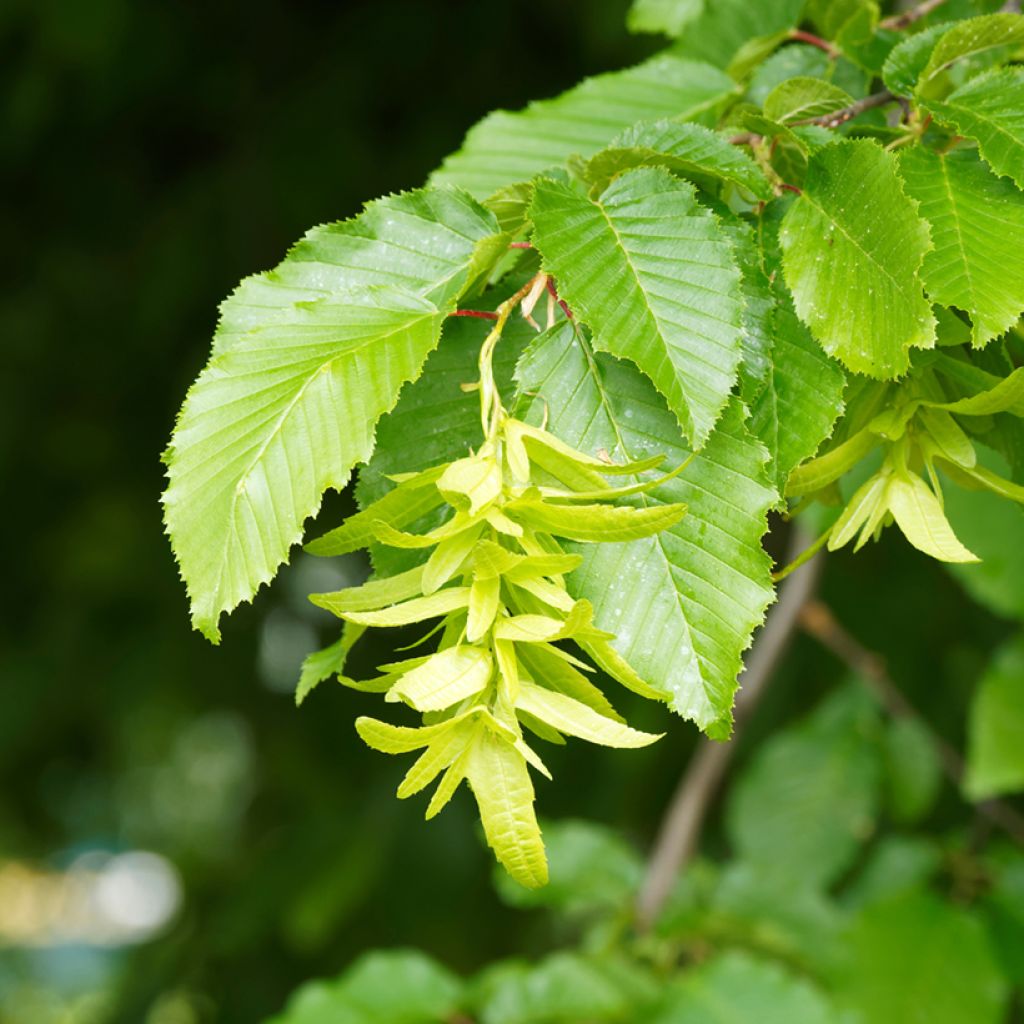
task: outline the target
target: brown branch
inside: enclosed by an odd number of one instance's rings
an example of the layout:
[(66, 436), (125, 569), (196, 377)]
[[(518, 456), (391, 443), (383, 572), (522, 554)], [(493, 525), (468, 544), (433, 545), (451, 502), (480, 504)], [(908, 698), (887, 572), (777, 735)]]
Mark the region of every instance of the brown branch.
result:
[[(735, 752), (738, 737), (749, 718), (787, 645), (797, 628), (801, 611), (815, 589), (822, 561), (819, 555), (793, 573), (781, 589), (779, 600), (769, 613), (764, 626), (755, 641), (742, 676), (734, 710), (735, 722), (732, 738), (726, 742), (702, 741), (688, 764), (662, 820), (636, 906), (637, 928), (648, 931), (662, 911), (681, 869), (692, 857), (698, 847), (705, 817)], [(809, 539), (801, 528), (795, 527), (791, 537), (787, 563), (808, 545)]]
[[(882, 706), (892, 717), (912, 719), (925, 726), (932, 734), (942, 769), (947, 778), (959, 789), (964, 773), (964, 760), (954, 746), (932, 732), (923, 716), (913, 707), (891, 677), (882, 658), (864, 646), (843, 628), (826, 605), (819, 601), (811, 601), (804, 606), (799, 616), (799, 625), (854, 672), (874, 693)], [(997, 798), (976, 804), (978, 812), (1003, 830), (1020, 845), (1024, 845), (1024, 816), (1008, 803)]]
[(812, 33), (798, 29), (794, 29), (789, 32), (789, 38), (795, 41), (803, 42), (820, 49), (826, 53), (831, 59), (835, 60), (840, 56), (840, 52), (834, 44)]
[(803, 119), (791, 122), (791, 126), (806, 125), (818, 125), (830, 128), (837, 128), (868, 110), (897, 101), (897, 97), (887, 89), (863, 98), (845, 107), (826, 115)]
[(882, 20), (879, 24), (879, 28), (895, 31), (900, 31), (926, 16), (946, 2), (946, 0), (922, 0), (924, 1), (904, 12)]

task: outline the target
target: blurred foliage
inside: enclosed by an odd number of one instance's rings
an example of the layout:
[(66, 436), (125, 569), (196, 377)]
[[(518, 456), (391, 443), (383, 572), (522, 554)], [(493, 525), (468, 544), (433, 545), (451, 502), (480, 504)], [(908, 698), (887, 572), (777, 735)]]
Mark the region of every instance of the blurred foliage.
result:
[[(470, 1009), (483, 1023), (606, 1020), (700, 1021), (702, 1000), (741, 1017), (769, 1003), (781, 1022), (833, 1022), (850, 1006), (882, 1022), (895, 985), (910, 977), (919, 1020), (996, 1021), (1009, 979), (1024, 985), (1024, 860), (977, 829), (970, 807), (929, 768), (928, 737), (901, 735), (810, 639), (795, 643), (743, 741), (729, 798), (712, 814), (702, 856), (684, 875), (657, 933), (614, 954), (657, 822), (697, 737), (693, 728), (635, 700), (623, 708), (638, 727), (670, 732), (660, 745), (622, 757), (580, 748), (549, 754), (561, 787), (538, 793), (542, 814), (590, 819), (550, 826), (553, 884), (538, 896), (492, 887), (490, 854), (466, 840), (474, 815), (464, 793), (446, 818), (429, 824), (391, 796), (404, 767), (387, 764), (357, 741), (351, 723), (372, 699), (324, 685), (296, 712), (291, 695), (303, 656), (331, 634), (303, 595), (357, 579), (366, 567), (354, 559), (328, 568), (301, 558), (254, 606), (235, 615), (218, 649), (190, 631), (184, 596), (160, 525), (161, 451), (180, 397), (207, 355), (216, 304), (242, 275), (271, 264), (310, 224), (352, 215), (365, 198), (419, 183), (484, 112), (560, 91), (589, 73), (630, 63), (656, 47), (621, 32), (626, 2), (579, 0), (550, 5), (372, 0), (343, 4), (257, 0), (241, 14), (228, 6), (9, 0), (0, 7), (0, 159), (8, 172), (6, 264), (0, 313), (7, 365), (0, 379), (0, 470), (7, 485), (8, 570), (0, 632), (0, 859), (61, 869), (86, 850), (151, 849), (173, 862), (184, 882), (184, 907), (162, 936), (138, 947), (0, 946), (0, 1021), (12, 1024), (250, 1024), (276, 1013), (307, 977), (341, 977), (302, 989), (283, 1018), (290, 1024), (427, 1021)], [(891, 673), (934, 730), (963, 750), (970, 699), (996, 647), (1012, 637), (1024, 600), (1015, 567), (961, 570), (967, 588), (1001, 615), (975, 604), (950, 576), (891, 538), (864, 554), (832, 558), (823, 591), (841, 622), (888, 661)], [(989, 751), (971, 779), (988, 792), (998, 768)], [(339, 496), (324, 510), (327, 523), (351, 505)], [(369, 642), (356, 659), (380, 661)]]

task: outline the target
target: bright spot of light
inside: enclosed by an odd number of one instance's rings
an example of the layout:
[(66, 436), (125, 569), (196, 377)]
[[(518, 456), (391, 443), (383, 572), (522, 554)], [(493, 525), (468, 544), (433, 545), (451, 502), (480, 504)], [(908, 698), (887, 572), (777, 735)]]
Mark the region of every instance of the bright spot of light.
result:
[(80, 857), (64, 872), (49, 871), (17, 862), (0, 863), (0, 945), (44, 947), (68, 944), (119, 946), (143, 943), (157, 934), (174, 918), (182, 903), (182, 888), (179, 876), (171, 862), (156, 853), (133, 851), (114, 855), (93, 851)]

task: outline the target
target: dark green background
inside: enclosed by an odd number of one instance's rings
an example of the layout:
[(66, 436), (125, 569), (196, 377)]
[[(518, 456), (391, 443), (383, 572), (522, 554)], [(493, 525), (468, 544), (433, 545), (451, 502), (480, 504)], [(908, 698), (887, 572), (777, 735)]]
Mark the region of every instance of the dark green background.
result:
[[(0, 7), (0, 165), (5, 169), (0, 462), (3, 484), (4, 612), (0, 622), (0, 858), (58, 868), (84, 849), (152, 849), (172, 858), (186, 882), (185, 908), (166, 937), (133, 951), (0, 950), (0, 1020), (23, 1024), (26, 983), (70, 994), (98, 986), (114, 994), (111, 1021), (161, 1023), (150, 1011), (161, 994), (184, 992), (202, 1020), (250, 1024), (277, 1010), (299, 981), (340, 970), (355, 953), (374, 945), (420, 945), (458, 969), (469, 970), (497, 955), (540, 952), (557, 940), (542, 918), (502, 907), (490, 885), (491, 859), (479, 839), (466, 795), (432, 825), (422, 823), (422, 802), (398, 803), (391, 795), (405, 767), (362, 748), (350, 723), (376, 700), (326, 685), (297, 712), (287, 691), (311, 628), (329, 637), (302, 597), (326, 578), (304, 561), (229, 620), (219, 649), (189, 630), (186, 602), (160, 522), (161, 453), (186, 387), (205, 361), (218, 303), (243, 275), (272, 266), (310, 225), (349, 216), (378, 194), (417, 185), (485, 111), (558, 92), (587, 74), (628, 64), (654, 47), (623, 32), (625, 0), (323, 3), (159, 4), (112, 0), (9, 0)], [(891, 657), (895, 672), (928, 705), (933, 719), (960, 742), (965, 698), (1000, 627), (966, 602), (944, 574), (891, 539), (864, 558), (837, 560), (825, 584), (851, 627)], [(695, 736), (692, 728), (653, 708), (637, 707), (635, 724), (669, 730), (665, 740), (649, 751), (605, 753), (578, 744), (549, 757), (558, 782), (539, 786), (540, 812), (605, 820), (647, 845)], [(804, 641), (796, 647), (751, 733), (751, 740), (806, 707), (842, 673)]]

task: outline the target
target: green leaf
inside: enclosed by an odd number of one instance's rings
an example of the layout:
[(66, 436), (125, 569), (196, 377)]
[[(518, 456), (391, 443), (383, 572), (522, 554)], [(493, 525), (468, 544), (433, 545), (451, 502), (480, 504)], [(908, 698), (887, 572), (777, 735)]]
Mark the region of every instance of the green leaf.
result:
[(402, 700), (421, 712), (443, 710), (483, 690), (491, 678), (493, 664), (491, 656), (484, 648), (467, 645), (457, 645), (434, 654), (423, 664), (405, 674), (388, 692), (386, 699), (392, 701)]
[(806, 980), (789, 973), (776, 963), (757, 959), (743, 951), (728, 951), (699, 966), (668, 986), (661, 1009), (651, 1018), (649, 1024), (746, 1024), (839, 1024), (840, 1018), (824, 994)]
[(827, 700), (809, 718), (773, 735), (759, 747), (737, 784), (731, 789), (726, 808), (726, 827), (737, 857), (761, 868), (768, 876), (802, 886), (827, 886), (850, 866), (859, 850), (874, 830), (879, 801), (880, 767), (875, 741), (879, 719), (869, 696), (852, 685)]
[(974, 914), (925, 895), (914, 895), (866, 908), (855, 923), (848, 941), (848, 962), (836, 979), (837, 1002), (859, 1012), (862, 1021), (919, 1021), (931, 1024), (996, 1024), (1003, 1021), (1009, 988), (994, 959), (984, 928)]
[(320, 683), (343, 672), (346, 660), (351, 649), (365, 631), (365, 627), (346, 623), (341, 636), (336, 642), (323, 649), (309, 654), (303, 661), (295, 695), (296, 706), (300, 706), (310, 692)]
[(853, 98), (842, 89), (819, 79), (807, 77), (794, 77), (779, 84), (765, 99), (763, 107), (764, 115), (771, 120), (784, 124), (826, 116), (844, 108), (853, 102)]
[(910, 473), (891, 476), (887, 482), (885, 499), (888, 507), (901, 531), (912, 545), (932, 557), (944, 562), (976, 562), (979, 558), (959, 541), (950, 525), (939, 500), (921, 477)]
[(970, 81), (953, 92), (945, 101), (931, 100), (926, 103), (927, 110), (942, 124), (952, 126), (960, 134), (977, 140), (981, 156), (997, 175), (1011, 178), (1019, 188), (1024, 188), (1024, 69), (1018, 68), (994, 69)]
[(499, 966), (486, 981), (489, 990), (482, 1002), (481, 1024), (592, 1024), (625, 1021), (638, 1010), (636, 995), (623, 985), (607, 963), (591, 960), (576, 952), (560, 950), (534, 965), (515, 963)]
[(950, 23), (945, 22), (940, 24), (930, 26), (904, 39), (891, 50), (883, 66), (881, 76), (886, 87), (894, 94), (906, 97), (912, 96), (920, 76), (928, 64), (932, 52), (938, 40), (942, 38), (950, 28)]
[(730, 394), (741, 356), (742, 303), (739, 273), (731, 246), (715, 218), (697, 204), (692, 187), (658, 168), (629, 171), (613, 183), (594, 201), (557, 182), (543, 180), (537, 183), (532, 211), (535, 243), (543, 254), (545, 267), (557, 277), (561, 294), (594, 331), (595, 347), (632, 361), (649, 376), (676, 415), (687, 437), (697, 446), (705, 441)]
[[(574, 594), (592, 601), (596, 625), (615, 633), (614, 648), (640, 678), (670, 697), (674, 710), (717, 735), (728, 734), (732, 701), (743, 652), (771, 597), (770, 561), (759, 544), (775, 494), (762, 477), (766, 453), (744, 428), (742, 407), (733, 401), (708, 443), (682, 474), (651, 492), (628, 500), (639, 508), (686, 502), (689, 513), (668, 530), (650, 538), (617, 545), (587, 545), (580, 550), (585, 562), (567, 581)], [(524, 402), (532, 402), (531, 418), (549, 409), (548, 429), (568, 443), (585, 451), (604, 450), (628, 460), (651, 451), (665, 453), (669, 464), (678, 464), (692, 454), (682, 444), (677, 424), (650, 383), (630, 365), (591, 351), (584, 338), (576, 338), (570, 324), (539, 337), (516, 370)]]
[(630, 31), (636, 33), (660, 33), (674, 38), (680, 35), (685, 26), (700, 15), (705, 5), (705, 0), (634, 0), (627, 15), (627, 26)]
[(498, 859), (514, 879), (527, 888), (535, 888), (547, 883), (547, 865), (544, 848), (534, 810), (534, 791), (524, 759), (508, 742), (490, 730), (483, 730), (469, 751), (465, 771), (478, 805), (487, 841)]
[(735, 84), (722, 72), (706, 64), (663, 54), (636, 66), (588, 79), (557, 98), (532, 103), (521, 112), (496, 111), (472, 128), (459, 151), (449, 157), (431, 179), (431, 184), (455, 184), (480, 197), (487, 197), (501, 187), (531, 178), (541, 172), (565, 163), (572, 154), (588, 157), (604, 147), (618, 132), (641, 120), (714, 121), (715, 112), (735, 91)]
[(317, 511), (324, 490), (344, 487), (354, 464), (370, 456), (376, 419), (394, 404), (403, 383), (416, 377), (437, 340), (445, 313), (454, 305), (477, 243), (495, 230), (493, 218), (461, 192), (437, 189), (382, 200), (353, 221), (313, 230), (274, 272), (247, 280), (224, 306), (213, 357), (188, 394), (167, 453), (169, 485), (164, 497), (166, 526), (190, 594), (194, 625), (216, 641), (220, 614), (251, 598), (261, 584), (268, 582), (301, 536), (304, 519)]
[(365, 954), (352, 964), (338, 979), (328, 982), (318, 981), (302, 986), (291, 999), (285, 1012), (267, 1024), (435, 1024), (456, 1015), (462, 1003), (463, 983), (452, 973), (419, 951), (393, 949)]
[(723, 67), (728, 66), (737, 52), (743, 45), (751, 40), (772, 36), (795, 27), (800, 20), (805, 0), (775, 0), (752, 3), (748, 0), (710, 0), (699, 17), (688, 24), (675, 48), (676, 52)]
[[(938, 407), (952, 413), (971, 416), (986, 416), (1005, 411), (1019, 417), (1024, 417), (1024, 368), (1018, 368), (1001, 379), (986, 375), (985, 383), (991, 385), (968, 397), (945, 403), (939, 403)], [(949, 362), (944, 362), (943, 367), (948, 366)]]
[(905, 194), (896, 172), (894, 158), (871, 140), (849, 140), (824, 147), (811, 154), (803, 192), (784, 217), (780, 237), (786, 282), (792, 292), (796, 310), (826, 351), (853, 370), (885, 379), (907, 371), (910, 347), (931, 348), (935, 342), (935, 320), (917, 275), (930, 244), (927, 224), (918, 216), (915, 205)]
[(968, 746), (964, 790), (972, 800), (980, 800), (1006, 793), (1024, 790), (1024, 639), (1018, 636), (999, 650), (980, 683), (971, 707)]
[(742, 149), (729, 143), (724, 136), (697, 124), (682, 124), (664, 120), (637, 124), (619, 135), (603, 150), (589, 160), (585, 168), (586, 178), (595, 191), (601, 191), (617, 176), (627, 170), (643, 166), (661, 166), (678, 175), (700, 181), (708, 179), (725, 181), (744, 189), (756, 198), (767, 200), (773, 194), (762, 171)]
[(814, 454), (830, 433), (843, 408), (845, 376), (837, 364), (823, 353), (788, 304), (778, 306), (774, 318), (773, 354), (769, 364), (766, 385), (753, 403), (749, 428), (765, 445), (771, 456), (770, 475), (779, 492), (783, 493), (792, 470)]
[(917, 92), (927, 94), (931, 83), (951, 66), (960, 61), (994, 50), (1006, 48), (1008, 56), (1011, 48), (1024, 42), (1024, 17), (1015, 13), (998, 13), (961, 21), (942, 35), (932, 51), (927, 64), (918, 78)]
[(898, 716), (891, 721), (885, 735), (885, 752), (887, 768), (884, 775), (890, 813), (896, 821), (913, 824), (925, 818), (934, 806), (942, 784), (942, 768), (934, 738), (926, 726), (916, 718)]
[(1010, 328), (1024, 310), (1024, 194), (1010, 183), (992, 174), (971, 150), (958, 150), (941, 155), (916, 145), (900, 151), (900, 167), (907, 193), (920, 204), (920, 213), (930, 223), (934, 249), (925, 256), (921, 271), (926, 290), (933, 301), (965, 311), (972, 317), (972, 341), (978, 348)]

